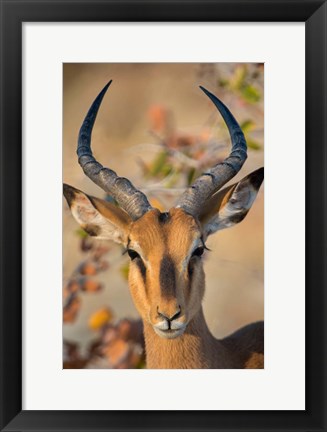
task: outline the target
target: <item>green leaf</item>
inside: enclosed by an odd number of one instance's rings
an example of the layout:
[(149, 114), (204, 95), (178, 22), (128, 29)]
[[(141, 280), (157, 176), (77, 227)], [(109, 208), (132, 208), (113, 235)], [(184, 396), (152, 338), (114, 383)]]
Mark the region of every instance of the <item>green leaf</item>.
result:
[(251, 139), (247, 139), (247, 143), (248, 147), (249, 148), (253, 150), (257, 150), (256, 151), (261, 149), (261, 145), (258, 142)]
[(154, 160), (149, 170), (149, 175), (152, 176), (156, 176), (161, 173), (165, 165), (166, 165), (168, 154), (166, 151), (162, 151), (164, 152), (159, 153), (157, 157)]
[(178, 181), (180, 176), (180, 172), (177, 172), (177, 171), (171, 175), (165, 185), (165, 187), (170, 188), (174, 187)]
[(170, 164), (165, 164), (162, 168), (160, 172), (157, 174), (160, 174), (164, 177), (169, 176), (167, 175), (171, 174), (172, 170), (173, 170), (173, 166)]
[(230, 81), (230, 85), (232, 89), (237, 90), (239, 90), (243, 88), (247, 73), (247, 67), (244, 65), (237, 67), (233, 76)]
[(255, 123), (251, 120), (249, 119), (244, 121), (240, 124), (241, 130), (242, 128), (243, 133), (245, 133), (249, 132), (254, 129), (255, 125)]
[(135, 367), (137, 369), (144, 369), (146, 368), (146, 364), (144, 359), (142, 357)]
[(75, 231), (75, 232), (77, 236), (83, 239), (88, 237), (88, 233), (81, 228), (80, 228)]
[(223, 88), (228, 86), (229, 85), (229, 81), (227, 79), (221, 78), (218, 81), (218, 86), (223, 87)]
[(129, 270), (129, 262), (125, 263), (120, 267), (120, 272), (122, 276), (125, 280), (128, 280)]
[(197, 173), (196, 169), (193, 167), (189, 169), (187, 173), (187, 184), (188, 186), (192, 184), (194, 181), (196, 177)]
[(254, 86), (250, 85), (246, 85), (241, 89), (241, 93), (243, 97), (246, 101), (250, 103), (254, 103), (259, 101), (261, 96), (259, 90), (257, 90)]

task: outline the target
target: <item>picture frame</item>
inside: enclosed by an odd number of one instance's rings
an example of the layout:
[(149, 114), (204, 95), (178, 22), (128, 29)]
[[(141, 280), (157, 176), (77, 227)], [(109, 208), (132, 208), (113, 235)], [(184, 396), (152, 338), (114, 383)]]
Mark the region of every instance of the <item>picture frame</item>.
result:
[[(326, 1), (301, 0), (267, 2), (262, 0), (198, 1), (111, 1), (74, 0), (70, 1), (23, 1), (19, 2), (2, 0), (1, 5), (1, 174), (1, 319), (1, 348), (0, 355), (1, 409), (0, 428), (4, 431), (50, 430), (54, 431), (75, 430), (120, 430), (158, 430), (162, 431), (183, 430), (229, 430), (240, 431), (245, 430), (280, 431), (289, 429), (299, 431), (327, 431), (326, 414), (326, 314), (327, 308), (325, 291), (326, 279), (326, 139)], [(306, 32), (306, 137), (306, 281), (306, 411), (26, 411), (22, 410), (22, 224), (22, 178), (22, 23), (29, 22), (102, 22), (106, 21), (199, 22), (305, 22)]]

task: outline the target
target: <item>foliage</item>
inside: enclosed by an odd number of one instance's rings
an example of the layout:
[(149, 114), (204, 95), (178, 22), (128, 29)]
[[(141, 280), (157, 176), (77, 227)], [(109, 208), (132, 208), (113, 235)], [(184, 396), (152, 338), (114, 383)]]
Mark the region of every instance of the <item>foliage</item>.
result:
[[(115, 321), (113, 311), (108, 307), (101, 307), (88, 318), (88, 326), (95, 334), (95, 340), (86, 348), (86, 353), (82, 354), (78, 344), (64, 339), (64, 368), (139, 368), (144, 366), (144, 351), (143, 330), (141, 320), (134, 320), (126, 319)], [(89, 237), (85, 237), (84, 233), (80, 238), (80, 249), (87, 256), (77, 267), (64, 286), (63, 293), (64, 304), (63, 309), (63, 320), (65, 324), (71, 324), (75, 322), (82, 306), (81, 292), (96, 294), (104, 288), (96, 277), (100, 272), (110, 269), (110, 265), (106, 257), (110, 253), (110, 248), (98, 243)]]
[[(140, 157), (139, 162), (142, 176), (143, 188), (153, 206), (163, 211), (172, 204), (172, 200), (202, 172), (211, 166), (223, 160), (229, 151), (229, 138), (227, 130), (221, 123), (217, 126), (215, 109), (210, 105), (214, 114), (209, 117), (199, 129), (190, 131), (177, 127), (173, 111), (163, 105), (157, 104), (150, 107), (148, 114), (150, 126), (151, 143), (137, 146), (135, 150), (143, 155), (147, 149), (156, 150), (151, 160)], [(83, 354), (78, 343), (64, 340), (64, 368), (145, 368), (143, 329), (141, 320), (124, 319), (117, 321), (113, 310), (108, 306), (102, 306), (88, 318), (89, 331), (94, 333), (94, 339)], [(235, 67), (216, 68), (213, 63), (200, 66), (198, 73), (198, 79), (212, 82), (216, 87), (216, 94), (230, 106), (232, 112), (237, 111), (237, 117), (241, 119), (240, 124), (247, 140), (249, 151), (259, 151), (262, 147), (256, 137), (263, 120), (260, 116), (263, 93), (263, 76), (261, 64), (253, 65), (241, 64)], [(97, 278), (98, 273), (110, 270), (111, 246), (98, 243), (79, 228), (76, 232), (84, 258), (63, 285), (63, 321), (66, 326), (75, 322), (83, 305), (81, 293), (96, 295), (104, 288)], [(129, 266), (127, 262), (121, 257), (120, 271), (121, 277), (127, 282)], [(108, 195), (106, 199), (113, 201)]]

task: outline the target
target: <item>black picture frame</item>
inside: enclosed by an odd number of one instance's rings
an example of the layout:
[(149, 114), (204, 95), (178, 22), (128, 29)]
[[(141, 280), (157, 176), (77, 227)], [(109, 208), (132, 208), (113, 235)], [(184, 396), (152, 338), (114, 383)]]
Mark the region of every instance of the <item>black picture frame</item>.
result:
[[(326, 36), (327, 6), (325, 0), (198, 0), (159, 1), (60, 0), (1, 0), (1, 172), (1, 238), (0, 258), (1, 296), (1, 326), (0, 377), (1, 388), (0, 431), (30, 431), (37, 430), (66, 431), (70, 430), (83, 431), (228, 431), (258, 430), (263, 431), (327, 431), (326, 414), (327, 410), (326, 337), (327, 333), (326, 258), (326, 86)], [(306, 188), (305, 192), (306, 202), (306, 328), (305, 334), (306, 342), (306, 411), (22, 411), (22, 59), (22, 22), (35, 22), (161, 21), (226, 22), (305, 22), (306, 76)], [(296, 215), (290, 215), (289, 224)]]

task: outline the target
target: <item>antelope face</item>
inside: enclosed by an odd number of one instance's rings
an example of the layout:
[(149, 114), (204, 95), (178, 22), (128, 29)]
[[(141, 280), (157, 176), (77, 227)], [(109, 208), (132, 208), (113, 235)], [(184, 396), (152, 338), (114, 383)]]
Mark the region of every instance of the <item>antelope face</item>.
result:
[(238, 182), (225, 188), (221, 189), (241, 168), (246, 158), (246, 143), (242, 130), (226, 106), (214, 95), (202, 88), (221, 113), (229, 130), (232, 143), (232, 150), (229, 156), (199, 177), (182, 195), (176, 207), (165, 213), (153, 208), (143, 193), (135, 188), (128, 179), (118, 177), (115, 172), (102, 166), (93, 156), (90, 145), (92, 129), (100, 104), (110, 84), (109, 82), (94, 101), (83, 123), (79, 135), (77, 152), (80, 164), (87, 176), (116, 200), (118, 206), (88, 195), (68, 185), (64, 185), (64, 193), (73, 215), (82, 228), (92, 236), (113, 240), (123, 245), (131, 258), (129, 277), (130, 290), (136, 306), (145, 323), (151, 324), (158, 335), (165, 338), (175, 338), (183, 334), (187, 326), (200, 309), (204, 291), (204, 276), (201, 258), (205, 247), (204, 242), (208, 235), (238, 223), (246, 216), (256, 197), (264, 176), (263, 168), (256, 170)]
[(129, 285), (134, 302), (143, 320), (151, 324), (158, 335), (165, 338), (174, 338), (183, 334), (189, 321), (193, 318), (200, 308), (204, 291), (204, 276), (201, 258), (205, 247), (200, 226), (193, 217), (187, 214), (181, 209), (172, 208), (167, 214), (155, 209), (148, 212), (141, 218), (132, 224), (127, 242), (127, 251), (131, 259), (129, 275)]

